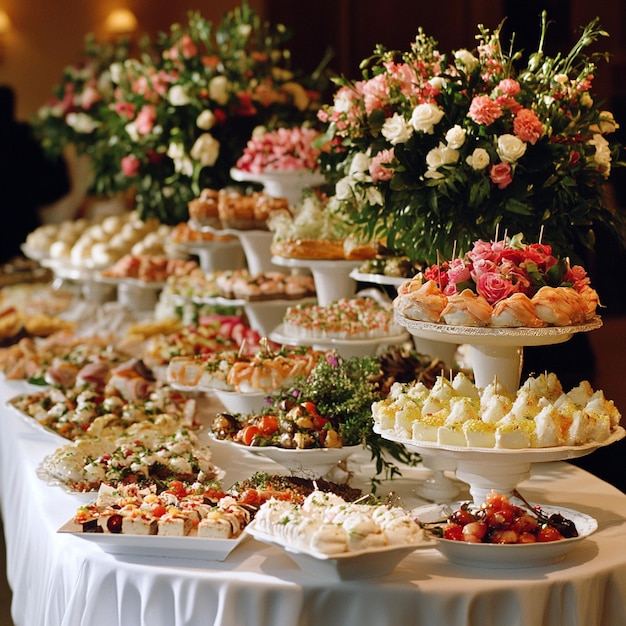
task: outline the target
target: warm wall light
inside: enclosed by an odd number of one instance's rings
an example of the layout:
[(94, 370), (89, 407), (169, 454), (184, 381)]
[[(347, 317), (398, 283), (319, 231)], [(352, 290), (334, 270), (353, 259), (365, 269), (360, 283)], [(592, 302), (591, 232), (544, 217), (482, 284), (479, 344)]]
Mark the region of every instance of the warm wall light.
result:
[(105, 21), (105, 28), (107, 32), (115, 36), (128, 35), (136, 31), (138, 24), (136, 17), (129, 9), (123, 8), (119, 8), (111, 11)]
[(0, 36), (6, 36), (11, 28), (11, 21), (7, 13), (4, 9), (0, 9)]
[(0, 9), (0, 63), (4, 60), (5, 54), (6, 40), (10, 30), (11, 30), (11, 21), (7, 13), (4, 9)]

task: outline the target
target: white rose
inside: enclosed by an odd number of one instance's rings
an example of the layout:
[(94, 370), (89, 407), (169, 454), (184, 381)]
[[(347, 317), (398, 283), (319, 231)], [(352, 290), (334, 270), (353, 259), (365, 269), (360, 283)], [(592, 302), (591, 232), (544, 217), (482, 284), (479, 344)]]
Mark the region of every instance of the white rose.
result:
[(438, 147), (431, 149), (426, 156), (426, 162), (430, 170), (435, 170), (443, 165), (454, 163), (458, 161), (459, 154), (457, 150), (454, 150), (442, 143), (440, 143)]
[(216, 118), (213, 112), (209, 109), (204, 109), (198, 116), (196, 120), (196, 124), (200, 129), (205, 130), (210, 130), (215, 124)]
[(395, 112), (392, 117), (386, 119), (381, 130), (383, 137), (393, 145), (396, 145), (400, 143), (406, 143), (410, 138), (413, 132), (413, 128), (407, 124), (403, 116)]
[(526, 143), (524, 142), (514, 135), (509, 134), (505, 134), (498, 137), (497, 148), (498, 154), (503, 162), (508, 163), (514, 163), (522, 157), (526, 150)]
[(109, 68), (111, 79), (114, 83), (119, 84), (122, 79), (124, 71), (122, 63), (117, 62), (112, 64)]
[(428, 81), (428, 83), (437, 89), (442, 89), (446, 86), (446, 81), (443, 77), (439, 76), (435, 76)]
[(479, 61), (472, 53), (465, 49), (462, 49), (455, 52), (454, 55), (455, 61), (457, 61), (456, 65), (463, 65), (467, 73), (473, 72), (475, 68), (479, 65)]
[(138, 131), (134, 122), (129, 122), (125, 127), (125, 129), (132, 141), (137, 142), (139, 141), (140, 135)]
[(101, 124), (97, 122), (90, 116), (85, 113), (69, 113), (66, 118), (67, 124), (77, 132), (87, 134), (93, 132)]
[(410, 123), (415, 130), (429, 134), (433, 134), (435, 125), (441, 120), (445, 112), (435, 105), (428, 103), (424, 103), (415, 107), (411, 116)]
[(191, 177), (193, 174), (193, 164), (192, 160), (187, 157), (185, 157), (178, 159), (174, 159), (174, 165), (175, 171), (187, 177)]
[(482, 170), (488, 166), (490, 162), (490, 158), (488, 153), (485, 149), (481, 148), (476, 148), (471, 155), (469, 155), (466, 159), (467, 164), (475, 170)]
[(595, 148), (595, 152), (593, 156), (594, 162), (598, 165), (605, 176), (608, 176), (610, 171), (611, 159), (611, 153), (608, 141), (601, 135), (596, 133), (591, 140), (587, 143)]
[(588, 129), (592, 132), (606, 134), (614, 132), (620, 127), (614, 118), (613, 114), (608, 111), (600, 111), (598, 123), (593, 125)]
[(554, 76), (554, 81), (559, 84), (563, 85), (569, 82), (569, 78), (567, 74), (562, 73)]
[(339, 200), (345, 201), (354, 199), (353, 179), (349, 176), (341, 179), (336, 183), (335, 188), (335, 197)]
[(228, 101), (230, 84), (228, 80), (225, 76), (216, 76), (209, 82), (209, 95), (211, 99), (215, 101), (220, 105), (225, 105)]
[(184, 106), (188, 104), (190, 100), (183, 86), (179, 85), (175, 85), (171, 87), (168, 93), (168, 99), (170, 103), (174, 106)]
[(362, 181), (367, 179), (366, 173), (369, 174), (369, 171), (371, 160), (365, 153), (356, 153), (351, 161), (349, 171), (349, 175), (356, 180)]
[(180, 159), (184, 156), (185, 152), (183, 144), (178, 142), (170, 142), (166, 153), (168, 157), (174, 160)]
[(190, 152), (190, 156), (194, 159), (199, 161), (203, 167), (212, 167), (215, 163), (219, 155), (220, 147), (220, 143), (210, 133), (203, 133), (196, 140)]
[(448, 130), (445, 136), (446, 141), (449, 147), (455, 150), (459, 149), (463, 145), (465, 141), (466, 135), (466, 130), (459, 126), (460, 125), (456, 125)]
[(383, 200), (382, 195), (379, 189), (375, 187), (368, 187), (366, 190), (366, 196), (367, 202), (371, 205), (383, 205)]

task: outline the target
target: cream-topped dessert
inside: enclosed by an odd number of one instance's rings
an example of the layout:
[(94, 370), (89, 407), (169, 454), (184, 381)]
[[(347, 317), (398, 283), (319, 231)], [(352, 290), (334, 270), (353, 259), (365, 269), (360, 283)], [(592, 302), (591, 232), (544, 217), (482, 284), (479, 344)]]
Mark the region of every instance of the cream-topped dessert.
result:
[(528, 378), (513, 396), (495, 381), (484, 388), (476, 388), (464, 373), (459, 372), (452, 381), (440, 376), (431, 390), (425, 389), (421, 383), (394, 383), (387, 398), (373, 404), (372, 409), (375, 424), (383, 431), (390, 431), (399, 436), (411, 440), (464, 447), (517, 449), (583, 445), (607, 440), (619, 425), (621, 415), (612, 401), (606, 399), (602, 391), (593, 389), (587, 380), (565, 393), (555, 374), (551, 373)]

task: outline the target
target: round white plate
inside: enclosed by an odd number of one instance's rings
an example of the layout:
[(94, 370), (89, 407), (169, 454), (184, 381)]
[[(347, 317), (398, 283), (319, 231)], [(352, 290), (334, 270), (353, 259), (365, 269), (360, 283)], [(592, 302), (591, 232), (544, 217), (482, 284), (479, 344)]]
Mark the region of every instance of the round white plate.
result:
[(388, 276), (383, 274), (367, 273), (362, 273), (355, 269), (350, 274), (351, 278), (357, 281), (390, 286), (399, 286), (405, 282), (410, 280), (412, 278)]
[[(560, 561), (580, 542), (597, 530), (598, 526), (597, 520), (590, 516), (568, 508), (541, 504), (541, 509), (548, 515), (558, 513), (573, 521), (579, 536), (552, 542), (524, 544), (499, 544), (473, 543), (441, 539), (437, 539), (436, 547), (448, 560), (461, 565), (481, 568), (514, 569), (524, 567), (535, 567), (547, 565)], [(435, 521), (442, 519), (461, 506), (461, 502), (449, 505), (428, 505), (414, 509), (413, 512), (422, 522)]]
[(405, 317), (396, 311), (394, 317), (396, 323), (404, 327), (412, 334), (427, 339), (474, 345), (515, 346), (535, 346), (566, 342), (574, 333), (586, 332), (600, 328), (602, 324), (601, 318), (597, 316), (590, 321), (585, 323), (571, 326), (532, 328), (523, 327), (509, 328), (457, 326), (412, 320)]
[(269, 337), (272, 341), (286, 345), (312, 346), (322, 350), (336, 349), (344, 358), (357, 357), (361, 358), (365, 356), (375, 355), (379, 347), (401, 344), (408, 339), (406, 333), (363, 339), (316, 338), (307, 338), (295, 337), (285, 333), (282, 323), (270, 333)]

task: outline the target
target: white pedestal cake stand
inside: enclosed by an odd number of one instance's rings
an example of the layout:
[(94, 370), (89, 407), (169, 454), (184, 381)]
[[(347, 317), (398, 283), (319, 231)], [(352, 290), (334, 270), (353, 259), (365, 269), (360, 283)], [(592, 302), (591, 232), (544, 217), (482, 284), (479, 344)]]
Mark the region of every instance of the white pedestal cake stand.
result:
[(493, 382), (495, 378), (511, 393), (515, 394), (519, 388), (523, 359), (523, 347), (558, 344), (567, 341), (576, 333), (594, 330), (602, 326), (602, 320), (597, 316), (586, 323), (573, 326), (533, 328), (464, 327), (410, 320), (396, 312), (395, 322), (404, 327), (414, 336), (428, 340), (448, 342), (456, 344), (468, 344), (470, 348), (470, 360), (474, 374), (475, 383), (479, 387), (485, 387)]
[[(598, 316), (586, 323), (568, 327), (520, 328), (464, 327), (410, 320), (396, 312), (394, 321), (407, 329), (414, 337), (430, 341), (469, 345), (470, 356), (476, 387), (484, 388), (496, 380), (512, 394), (517, 393), (520, 383), (523, 360), (523, 347), (528, 346), (551, 345), (566, 342), (577, 332), (587, 332), (601, 327), (602, 323)], [(520, 482), (529, 477), (532, 463), (572, 459), (589, 454), (599, 447), (612, 443), (624, 437), (624, 430), (619, 427), (606, 442), (581, 446), (514, 450), (510, 449), (482, 449), (445, 446), (433, 443), (401, 438), (389, 431), (378, 432), (385, 438), (403, 443), (407, 448), (423, 455), (425, 465), (450, 469), (455, 468), (457, 477), (469, 485), (475, 504), (480, 505), (491, 490), (509, 496)], [(420, 488), (420, 492), (440, 486), (446, 487), (443, 473), (440, 469), (435, 475), (434, 486), (425, 485)]]
[(232, 168), (230, 174), (232, 179), (239, 182), (255, 182), (263, 184), (265, 193), (270, 196), (277, 198), (286, 198), (290, 205), (298, 204), (302, 199), (303, 191), (308, 188), (319, 186), (325, 183), (325, 178), (321, 173), (308, 170), (281, 171), (258, 173), (247, 172), (236, 168)]
[(432, 442), (426, 442), (400, 437), (391, 431), (375, 428), (374, 430), (384, 438), (401, 443), (410, 450), (429, 456), (435, 455), (456, 465), (456, 475), (462, 481), (470, 485), (470, 492), (477, 507), (484, 502), (487, 495), (493, 490), (509, 497), (518, 484), (530, 476), (530, 471), (532, 463), (561, 461), (583, 457), (601, 448), (621, 440), (626, 434), (625, 428), (619, 427), (604, 442), (593, 442), (583, 445), (542, 448), (509, 449), (487, 448), (470, 448), (442, 445)]
[(352, 270), (360, 265), (362, 261), (340, 260), (318, 260), (300, 259), (272, 256), (272, 264), (295, 269), (308, 269), (313, 276), (315, 284), (318, 302), (322, 306), (327, 306), (333, 301), (354, 296), (357, 284), (350, 274)]

